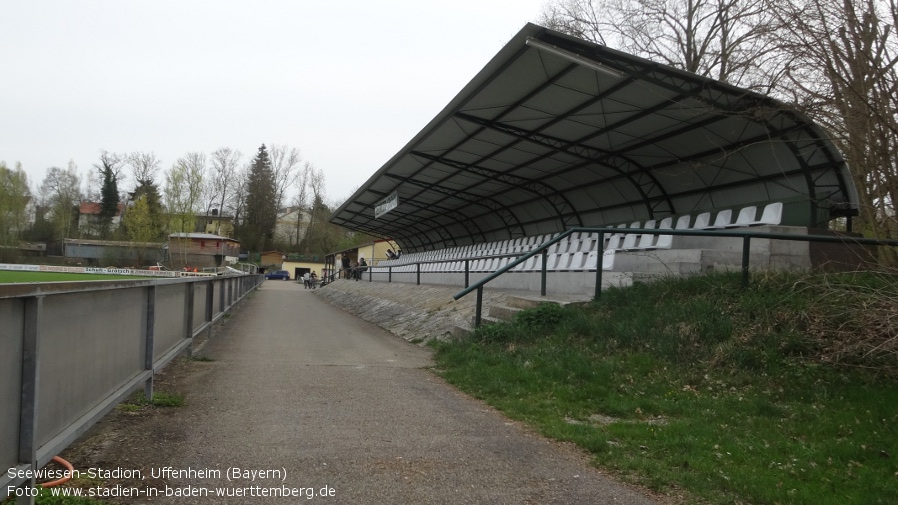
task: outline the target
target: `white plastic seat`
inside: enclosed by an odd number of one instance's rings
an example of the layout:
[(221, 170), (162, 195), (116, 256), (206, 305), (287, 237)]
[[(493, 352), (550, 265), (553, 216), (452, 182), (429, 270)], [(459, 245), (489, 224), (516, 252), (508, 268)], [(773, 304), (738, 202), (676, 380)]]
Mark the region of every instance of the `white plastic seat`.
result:
[(546, 270), (548, 271), (552, 271), (556, 270), (557, 266), (562, 255), (560, 254), (549, 254), (547, 259), (547, 263)]
[[(640, 236), (640, 237), (635, 247), (637, 249), (649, 249), (653, 248), (656, 239), (656, 235), (650, 234), (644, 234)], [(648, 220), (643, 226), (644, 229), (655, 229), (656, 220)]]
[(585, 263), (583, 267), (584, 270), (596, 270), (598, 263), (598, 251), (592, 251), (587, 254)]
[(574, 254), (571, 253), (563, 253), (558, 255), (558, 260), (552, 269), (553, 270), (561, 271), (568, 270), (570, 267), (571, 260)]
[(581, 237), (580, 247), (577, 251), (587, 253), (593, 251), (597, 249), (596, 245), (598, 238), (598, 233), (588, 233), (585, 237)]
[(615, 250), (608, 250), (603, 254), (602, 263), (602, 270), (611, 270), (613, 269), (615, 254)]
[(691, 215), (683, 215), (678, 218), (674, 229), (680, 230), (689, 229), (691, 220)]
[[(658, 235), (654, 244), (654, 248), (659, 249), (669, 249), (672, 247), (673, 235)], [(659, 225), (658, 229), (671, 229), (672, 218), (668, 217), (668, 218), (663, 219)]]
[(604, 250), (616, 250), (620, 249), (621, 245), (622, 237), (624, 237), (620, 234), (613, 234), (609, 239), (607, 244), (605, 246)]
[(573, 271), (578, 271), (583, 270), (586, 258), (586, 253), (578, 251), (578, 252), (571, 253), (571, 258), (569, 263), (566, 269)]
[(641, 235), (635, 234), (626, 234), (619, 250), (631, 250), (635, 249), (638, 240)]
[(692, 227), (694, 229), (703, 229), (710, 228), (711, 226), (710, 218), (711, 214), (710, 212), (703, 212), (697, 216), (695, 222)]
[(526, 272), (534, 271), (538, 270), (541, 266), (541, 255), (535, 255), (525, 261), (522, 270)]
[(775, 202), (765, 206), (760, 219), (750, 223), (747, 225), (779, 225), (782, 220), (783, 202)]
[(749, 226), (749, 223), (754, 221), (756, 216), (757, 210), (757, 206), (750, 206), (741, 208), (734, 223), (729, 226), (736, 227)]
[(713, 226), (710, 227), (716, 229), (722, 228), (726, 228), (732, 224), (732, 210), (728, 209), (725, 209), (718, 212), (715, 218)]

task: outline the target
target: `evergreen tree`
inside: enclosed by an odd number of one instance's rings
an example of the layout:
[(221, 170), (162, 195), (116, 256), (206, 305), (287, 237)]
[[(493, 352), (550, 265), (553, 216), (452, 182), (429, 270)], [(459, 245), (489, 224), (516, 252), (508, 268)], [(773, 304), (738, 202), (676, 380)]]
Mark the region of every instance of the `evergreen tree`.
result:
[(268, 153), (263, 143), (251, 164), (246, 198), (245, 217), (240, 230), (240, 236), (244, 249), (251, 251), (262, 251), (271, 246), (273, 239), (277, 216), (276, 199), (276, 184)]
[(110, 231), (110, 227), (112, 220), (117, 213), (120, 201), (117, 184), (118, 180), (118, 173), (121, 166), (121, 160), (119, 156), (113, 153), (102, 151), (100, 158), (100, 164), (94, 166), (99, 169), (102, 179), (99, 221), (101, 237), (108, 238)]

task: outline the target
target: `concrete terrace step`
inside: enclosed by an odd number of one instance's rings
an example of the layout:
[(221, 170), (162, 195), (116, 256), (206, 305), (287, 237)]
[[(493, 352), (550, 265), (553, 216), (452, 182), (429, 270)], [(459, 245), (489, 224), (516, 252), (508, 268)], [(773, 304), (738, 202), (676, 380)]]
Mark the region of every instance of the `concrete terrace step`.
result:
[[(455, 301), (452, 296), (461, 289), (457, 286), (421, 285), (394, 283), (370, 282), (358, 282), (339, 280), (322, 288), (316, 289), (313, 293), (358, 316), (410, 341), (422, 342), (434, 339), (455, 338), (474, 329), (473, 320), (476, 310), (476, 296), (472, 294)], [(558, 303), (585, 302), (591, 300), (593, 292), (577, 295), (551, 295), (542, 298), (537, 292), (504, 290), (484, 288), (482, 313), (495, 318), (490, 312), (493, 306), (534, 306), (541, 301), (554, 301)]]

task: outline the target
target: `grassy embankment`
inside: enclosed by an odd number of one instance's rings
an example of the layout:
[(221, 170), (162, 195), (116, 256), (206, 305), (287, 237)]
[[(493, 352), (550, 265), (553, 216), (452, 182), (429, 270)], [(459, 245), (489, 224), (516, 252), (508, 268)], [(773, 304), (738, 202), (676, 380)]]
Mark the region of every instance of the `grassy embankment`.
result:
[(668, 280), (605, 291), (600, 301), (583, 306), (563, 308), (547, 304), (519, 314), (512, 323), (485, 326), (463, 341), (436, 344), (438, 371), (453, 384), (554, 439), (573, 442), (594, 454), (594, 463), (626, 480), (692, 503), (750, 504), (866, 505), (898, 503), (898, 289), (894, 275), (754, 275), (750, 289), (740, 290), (738, 275), (721, 275)]

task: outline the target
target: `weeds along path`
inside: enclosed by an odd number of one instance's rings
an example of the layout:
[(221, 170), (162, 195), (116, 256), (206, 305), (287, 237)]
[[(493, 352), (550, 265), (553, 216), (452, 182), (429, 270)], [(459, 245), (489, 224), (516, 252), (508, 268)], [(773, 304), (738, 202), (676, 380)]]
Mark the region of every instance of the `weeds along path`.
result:
[[(120, 415), (120, 422), (131, 425), (115, 431), (114, 439), (94, 438), (93, 450), (84, 451), (81, 463), (139, 469), (146, 475), (143, 482), (123, 481), (118, 484), (183, 490), (225, 488), (248, 493), (265, 489), (312, 489), (323, 503), (569, 504), (580, 503), (650, 504), (659, 502), (599, 474), (580, 451), (538, 437), (443, 382), (428, 369), (432, 364), (430, 350), (411, 344), (329, 304), (294, 282), (267, 281), (202, 349), (203, 359), (180, 364), (188, 371), (165, 387), (178, 388), (185, 397), (185, 406), (131, 419)], [(261, 499), (271, 503), (295, 503), (299, 498), (218, 497), (212, 496), (130, 498), (120, 503), (246, 503)], [(172, 469), (156, 479), (148, 478), (152, 469)], [(173, 472), (188, 469), (208, 470), (203, 476)], [(228, 481), (227, 470), (242, 469)], [(333, 496), (320, 497), (322, 489)]]

